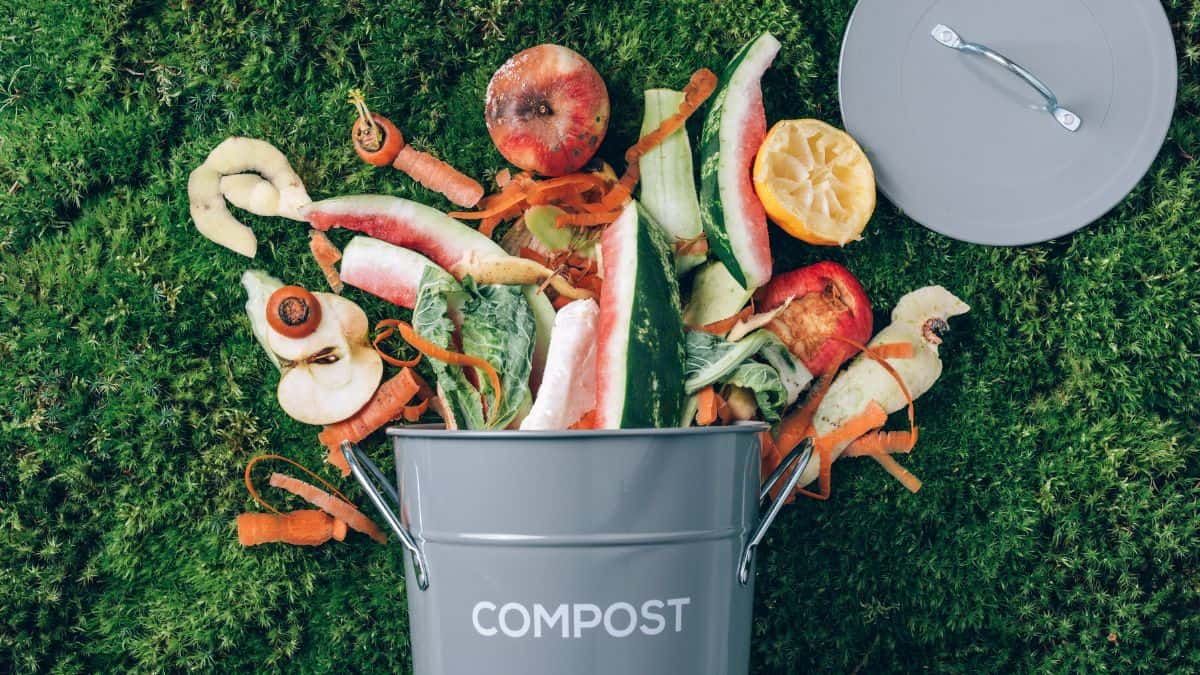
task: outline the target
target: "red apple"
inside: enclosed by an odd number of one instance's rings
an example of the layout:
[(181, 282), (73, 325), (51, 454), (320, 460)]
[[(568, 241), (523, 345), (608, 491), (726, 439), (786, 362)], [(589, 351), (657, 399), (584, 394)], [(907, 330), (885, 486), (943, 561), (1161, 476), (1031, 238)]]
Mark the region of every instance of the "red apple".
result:
[(490, 79), (485, 98), (485, 117), (489, 134), (500, 153), (515, 166), (546, 176), (558, 176), (577, 171), (593, 157), (607, 130), (610, 111), (608, 94), (603, 79), (586, 59), (571, 49), (552, 44), (542, 44), (519, 52), (499, 68)]
[(815, 377), (834, 371), (858, 350), (832, 337), (837, 336), (864, 344), (872, 337), (873, 317), (870, 302), (859, 281), (842, 265), (828, 260), (778, 275), (756, 293), (758, 310), (765, 312), (776, 308), (790, 301), (786, 308), (767, 325), (806, 366)]

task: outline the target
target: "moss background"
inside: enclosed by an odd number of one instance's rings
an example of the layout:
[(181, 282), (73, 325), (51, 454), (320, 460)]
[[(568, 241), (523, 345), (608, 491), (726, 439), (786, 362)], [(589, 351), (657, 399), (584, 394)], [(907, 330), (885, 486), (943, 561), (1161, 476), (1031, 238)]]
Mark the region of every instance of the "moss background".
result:
[[(543, 41), (563, 43), (587, 55), (607, 80), (615, 111), (601, 154), (615, 163), (640, 127), (642, 88), (682, 85), (695, 67), (720, 67), (745, 39), (770, 28), (785, 46), (764, 84), (768, 119), (809, 116), (840, 123), (835, 89), (839, 44), (852, 4), (849, 0), (683, 3), (658, 0), (629, 3), (230, 1), (149, 3), (0, 0), (0, 473), (0, 671), (249, 670), (407, 670), (409, 661), (400, 546), (377, 547), (361, 536), (313, 550), (279, 547), (244, 550), (235, 543), (234, 517), (253, 507), (239, 476), (252, 454), (277, 450), (317, 467), (323, 456), (312, 429), (286, 418), (273, 399), (275, 376), (247, 329), (238, 277), (251, 264), (314, 288), (323, 284), (301, 226), (286, 220), (250, 218), (263, 244), (252, 263), (199, 237), (187, 216), (185, 178), (215, 144), (232, 133), (264, 138), (285, 150), (314, 196), (380, 191), (447, 206), (400, 175), (360, 163), (348, 145), (348, 89), (359, 85), (413, 142), (484, 178), (504, 165), (485, 132), (481, 96), (491, 72), (511, 53)], [(760, 557), (754, 671), (1155, 671), (1200, 669), (1200, 323), (1199, 224), (1200, 0), (1166, 0), (1180, 58), (1180, 93), (1174, 126), (1146, 180), (1105, 219), (1069, 238), (1018, 250), (970, 246), (931, 234), (882, 201), (863, 241), (838, 252), (776, 239), (777, 270), (828, 257), (845, 262), (859, 275), (883, 317), (900, 294), (927, 283), (944, 283), (973, 306), (943, 347), (947, 372), (917, 407), (923, 442), (907, 463), (927, 484), (915, 497), (868, 461), (837, 464), (834, 500), (785, 510)], [(375, 319), (388, 308), (351, 291)]]

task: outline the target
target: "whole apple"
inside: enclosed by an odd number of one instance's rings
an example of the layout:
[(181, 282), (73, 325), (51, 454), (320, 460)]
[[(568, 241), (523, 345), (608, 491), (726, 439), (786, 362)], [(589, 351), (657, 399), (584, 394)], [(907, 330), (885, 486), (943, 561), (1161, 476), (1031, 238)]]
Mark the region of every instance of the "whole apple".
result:
[(585, 58), (573, 50), (555, 44), (542, 44), (522, 51), (512, 57), (495, 72), (490, 81), (485, 95), (485, 119), (490, 136), (500, 153), (510, 162), (520, 168), (545, 176), (558, 176), (577, 171), (592, 158), (606, 133), (610, 114), (609, 98), (603, 79)]

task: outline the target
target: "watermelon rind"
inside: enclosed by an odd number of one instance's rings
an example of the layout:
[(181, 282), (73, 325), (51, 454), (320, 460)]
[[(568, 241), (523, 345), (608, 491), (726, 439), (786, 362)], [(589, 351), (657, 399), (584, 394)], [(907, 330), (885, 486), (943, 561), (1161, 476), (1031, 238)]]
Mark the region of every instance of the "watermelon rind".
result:
[(701, 135), (701, 221), (710, 249), (726, 266), (741, 286), (750, 290), (763, 285), (770, 279), (772, 266), (765, 212), (754, 191), (750, 174), (755, 154), (766, 130), (762, 105), (761, 78), (780, 48), (778, 40), (767, 31), (744, 46), (733, 58), (722, 76), (707, 113)]
[(678, 284), (675, 277), (671, 246), (665, 233), (648, 212), (635, 201), (630, 201), (619, 218), (602, 234), (601, 243), (606, 292), (601, 296), (597, 351), (597, 426), (608, 429), (677, 427), (681, 422), (684, 403), (684, 338)]

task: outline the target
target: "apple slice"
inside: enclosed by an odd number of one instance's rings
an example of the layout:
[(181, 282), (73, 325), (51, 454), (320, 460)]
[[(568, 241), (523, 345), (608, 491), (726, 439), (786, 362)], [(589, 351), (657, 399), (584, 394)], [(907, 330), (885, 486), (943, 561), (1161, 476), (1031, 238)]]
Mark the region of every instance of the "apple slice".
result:
[(337, 295), (313, 292), (320, 309), (321, 320), (312, 333), (299, 338), (288, 337), (270, 327), (267, 337), (269, 348), (280, 360), (282, 368), (277, 394), (280, 405), (288, 415), (301, 422), (317, 425), (328, 425), (348, 418), (365, 405), (378, 387), (383, 374), (382, 361), (368, 341), (368, 317), (358, 305)]

